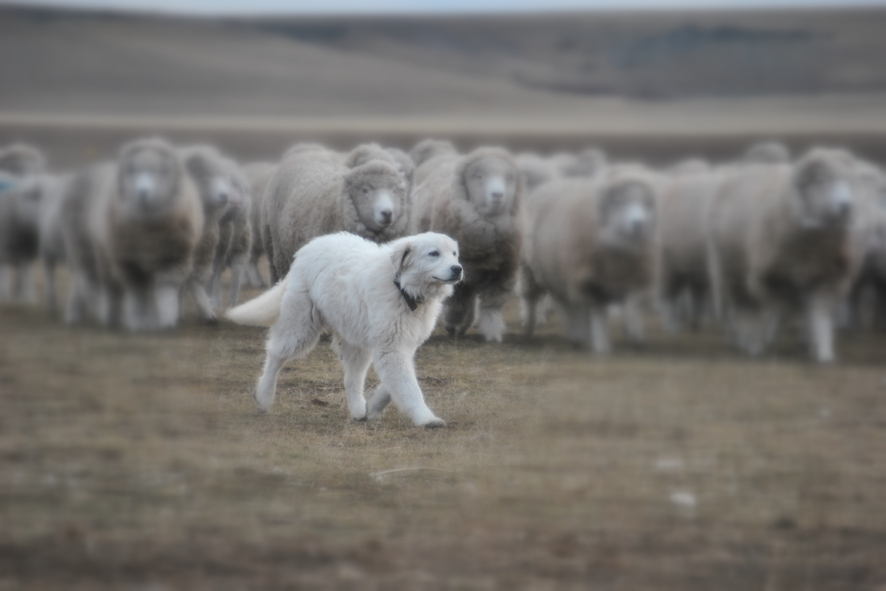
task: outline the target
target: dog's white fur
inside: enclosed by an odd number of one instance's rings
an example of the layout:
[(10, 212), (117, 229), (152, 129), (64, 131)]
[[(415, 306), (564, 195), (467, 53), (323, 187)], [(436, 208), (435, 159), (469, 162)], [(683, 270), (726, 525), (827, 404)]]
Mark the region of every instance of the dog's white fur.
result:
[[(287, 276), (264, 294), (227, 312), (226, 317), (239, 324), (270, 326), (264, 370), (256, 389), (255, 398), (259, 411), (266, 412), (273, 403), (278, 373), (287, 359), (305, 357), (313, 349), (324, 329), (334, 333), (333, 345), (342, 360), (347, 401), (352, 419), (377, 419), (391, 401), (418, 426), (442, 427), (446, 424), (427, 407), (416, 377), (413, 362), (415, 351), (430, 336), (440, 312), (443, 299), (453, 294), (453, 285), (463, 277), (458, 260), (458, 244), (443, 234), (427, 233), (406, 237), (381, 245), (349, 233), (336, 233), (316, 238), (297, 251)], [(371, 362), (381, 383), (367, 403), (364, 397), (364, 381)], [(412, 297), (421, 302), (413, 311), (394, 281)]]

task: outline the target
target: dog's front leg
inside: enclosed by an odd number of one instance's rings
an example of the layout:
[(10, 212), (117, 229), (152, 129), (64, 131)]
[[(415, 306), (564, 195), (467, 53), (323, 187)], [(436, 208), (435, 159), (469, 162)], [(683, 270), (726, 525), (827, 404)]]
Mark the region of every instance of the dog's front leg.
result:
[(415, 374), (412, 358), (414, 351), (383, 350), (374, 354), (373, 365), (385, 391), (389, 392), (392, 399), (397, 408), (411, 419), (416, 426), (422, 426), (432, 428), (445, 427), (446, 423), (432, 412), (425, 402)]
[(370, 351), (361, 348), (342, 341), (336, 336), (333, 342), (334, 349), (338, 352), (344, 368), (344, 382), (347, 402), (352, 419), (364, 421), (367, 417), (367, 407), (364, 395), (364, 385), (371, 359)]

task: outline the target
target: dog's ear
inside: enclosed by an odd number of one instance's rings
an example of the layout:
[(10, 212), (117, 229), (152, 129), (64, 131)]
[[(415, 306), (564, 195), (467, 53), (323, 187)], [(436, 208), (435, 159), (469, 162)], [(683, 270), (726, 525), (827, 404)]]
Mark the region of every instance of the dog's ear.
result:
[(391, 253), (391, 263), (395, 271), (395, 276), (399, 277), (404, 270), (408, 269), (412, 262), (414, 255), (414, 246), (411, 240), (400, 240)]

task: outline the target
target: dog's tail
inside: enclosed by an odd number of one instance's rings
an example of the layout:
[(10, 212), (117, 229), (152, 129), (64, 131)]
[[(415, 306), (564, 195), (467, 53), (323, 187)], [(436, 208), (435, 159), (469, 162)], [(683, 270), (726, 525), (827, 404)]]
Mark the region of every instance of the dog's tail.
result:
[(260, 296), (226, 311), (225, 317), (238, 324), (270, 327), (279, 316), (282, 299), (286, 289), (286, 282), (284, 278)]

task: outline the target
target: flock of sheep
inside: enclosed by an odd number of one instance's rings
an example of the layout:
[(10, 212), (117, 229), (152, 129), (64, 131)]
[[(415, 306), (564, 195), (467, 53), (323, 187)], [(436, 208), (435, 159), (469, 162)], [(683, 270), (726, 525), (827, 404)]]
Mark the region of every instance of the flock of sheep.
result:
[(660, 314), (668, 330), (717, 322), (731, 341), (747, 355), (762, 355), (794, 311), (802, 314), (801, 330), (816, 362), (833, 361), (835, 324), (856, 322), (866, 293), (879, 295), (886, 283), (886, 175), (876, 166), (841, 149), (815, 148), (794, 159), (781, 143), (755, 143), (739, 160), (717, 166), (694, 158), (662, 170), (635, 163), (611, 163), (599, 149), (543, 156), (484, 146), (463, 155), (449, 141), (422, 140), (408, 152), (365, 143), (344, 154), (317, 144), (296, 144), (276, 163), (239, 164), (210, 146), (175, 146), (160, 138), (144, 138), (123, 145), (116, 159), (67, 174), (47, 174), (45, 156), (34, 147), (18, 144), (0, 150), (0, 298), (34, 299), (31, 269), (38, 257), (44, 263), (47, 306), (58, 309), (55, 266), (64, 262), (73, 276), (63, 316), (69, 324), (92, 318), (106, 326), (119, 325), (133, 331), (172, 328), (181, 319), (183, 298), (192, 296), (203, 321), (214, 322), (223, 303), (220, 276), (230, 268), (229, 306), (237, 303), (241, 281), (264, 288), (257, 261), (266, 254), (272, 284), (285, 277), (296, 251), (315, 237), (345, 230), (379, 243), (428, 230), (446, 234), (458, 241), (464, 278), (444, 305), (442, 321), (449, 335), (462, 335), (475, 324), (488, 342), (501, 342), (507, 328), (501, 311), (512, 294), (519, 295), (524, 331), (529, 335), (551, 308), (561, 317), (567, 338), (600, 354), (609, 351), (608, 324), (617, 310), (630, 337), (643, 339), (645, 317), (650, 310)]

